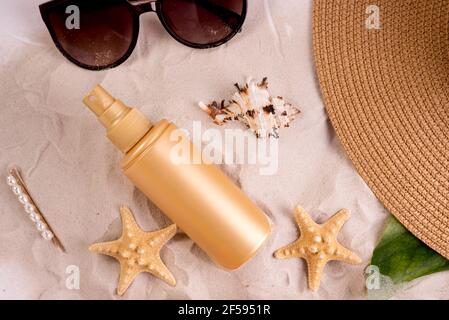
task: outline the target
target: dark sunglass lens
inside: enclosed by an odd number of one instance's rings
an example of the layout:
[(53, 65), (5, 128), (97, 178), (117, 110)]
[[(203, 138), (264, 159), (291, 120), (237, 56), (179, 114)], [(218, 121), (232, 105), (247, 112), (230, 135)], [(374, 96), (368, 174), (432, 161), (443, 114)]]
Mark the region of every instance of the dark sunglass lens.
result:
[(188, 42), (199, 45), (205, 45), (218, 43), (236, 32), (242, 26), (243, 22), (244, 0), (164, 0), (161, 2), (162, 14), (165, 22), (169, 29), (178, 37)]
[(47, 11), (47, 22), (52, 30), (57, 42), (63, 51), (72, 59), (91, 68), (96, 68), (100, 69), (114, 64), (126, 55), (132, 44), (134, 32), (133, 15), (127, 4), (122, 1), (106, 0), (93, 0), (85, 1), (80, 0), (76, 1), (68, 1), (52, 8)]

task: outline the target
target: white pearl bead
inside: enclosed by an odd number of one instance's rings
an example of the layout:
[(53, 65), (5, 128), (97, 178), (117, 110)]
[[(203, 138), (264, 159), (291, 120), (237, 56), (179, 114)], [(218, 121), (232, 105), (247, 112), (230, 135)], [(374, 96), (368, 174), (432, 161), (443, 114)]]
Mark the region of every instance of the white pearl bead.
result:
[(36, 224), (37, 230), (40, 232), (44, 232), (42, 231), (46, 230), (46, 226), (43, 222), (39, 221)]
[(22, 193), (22, 195), (21, 193), (18, 197), (19, 201), (23, 204), (29, 203), (29, 198), (26, 196), (28, 195), (26, 195)]
[(37, 213), (33, 212), (29, 214), (30, 219), (34, 222), (36, 223), (37, 222), (41, 220), (40, 214), (39, 216)]
[(41, 233), (42, 237), (46, 240), (51, 240), (54, 236), (52, 232), (48, 230), (46, 230)]
[(17, 180), (11, 175), (10, 174), (7, 178), (7, 184), (12, 187), (13, 185), (14, 187), (17, 183)]
[(25, 211), (29, 214), (30, 214), (34, 212), (35, 212), (35, 208), (31, 203), (27, 203), (24, 205)]
[(20, 186), (14, 185), (15, 186), (11, 186), (13, 187), (11, 188), (14, 194), (18, 195), (22, 194), (22, 190)]
[(320, 243), (322, 240), (321, 236), (320, 235), (316, 235), (313, 237), (313, 241), (316, 243)]

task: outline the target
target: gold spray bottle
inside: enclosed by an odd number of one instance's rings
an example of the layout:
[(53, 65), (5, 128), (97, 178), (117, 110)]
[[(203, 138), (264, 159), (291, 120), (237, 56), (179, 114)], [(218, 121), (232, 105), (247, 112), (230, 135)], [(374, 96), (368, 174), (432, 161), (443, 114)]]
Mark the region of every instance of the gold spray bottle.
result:
[[(174, 161), (172, 157), (173, 151), (180, 143), (186, 143), (190, 150), (190, 159), (201, 159), (201, 152), (195, 148), (188, 138), (173, 124), (164, 119), (154, 125), (137, 109), (130, 108), (114, 98), (100, 86), (96, 86), (91, 93), (84, 98), (84, 102), (95, 115), (107, 130), (107, 137), (125, 154), (120, 166), (127, 177), (218, 264), (228, 269), (236, 269), (253, 257), (270, 233), (270, 223), (265, 215), (222, 171), (212, 164)], [(179, 140), (173, 139), (174, 131)]]

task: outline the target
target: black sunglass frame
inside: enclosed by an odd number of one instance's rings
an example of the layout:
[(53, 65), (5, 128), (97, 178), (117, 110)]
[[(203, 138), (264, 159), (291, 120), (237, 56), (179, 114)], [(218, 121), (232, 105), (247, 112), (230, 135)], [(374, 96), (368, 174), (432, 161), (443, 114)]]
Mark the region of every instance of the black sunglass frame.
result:
[(140, 30), (140, 15), (150, 12), (156, 13), (165, 30), (178, 42), (186, 46), (197, 49), (207, 49), (220, 46), (231, 40), (236, 34), (240, 32), (245, 21), (247, 13), (247, 0), (242, 0), (242, 9), (241, 20), (237, 28), (224, 38), (218, 41), (206, 44), (199, 44), (190, 42), (177, 35), (168, 25), (162, 12), (162, 2), (166, 0), (157, 0), (134, 4), (128, 0), (116, 0), (114, 1), (124, 3), (131, 14), (133, 19), (133, 35), (128, 49), (124, 55), (116, 61), (104, 66), (94, 66), (85, 64), (75, 59), (62, 47), (50, 21), (49, 16), (51, 9), (65, 4), (70, 5), (72, 0), (53, 0), (39, 5), (41, 16), (47, 28), (56, 47), (63, 55), (67, 59), (76, 65), (82, 68), (96, 71), (114, 68), (122, 64), (130, 57), (134, 50), (137, 43)]

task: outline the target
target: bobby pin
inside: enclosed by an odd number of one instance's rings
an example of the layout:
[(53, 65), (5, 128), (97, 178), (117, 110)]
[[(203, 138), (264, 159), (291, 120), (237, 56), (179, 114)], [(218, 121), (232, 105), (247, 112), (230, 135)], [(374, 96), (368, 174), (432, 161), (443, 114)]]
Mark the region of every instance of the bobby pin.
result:
[(8, 170), (7, 183), (10, 187), (13, 192), (17, 197), (19, 201), (23, 206), (30, 219), (35, 223), (37, 229), (43, 238), (48, 241), (52, 241), (53, 244), (64, 252), (65, 252), (65, 248), (62, 244), (40, 210), (36, 203), (31, 196), (22, 177), (20, 173), (20, 169), (16, 167), (13, 167)]

